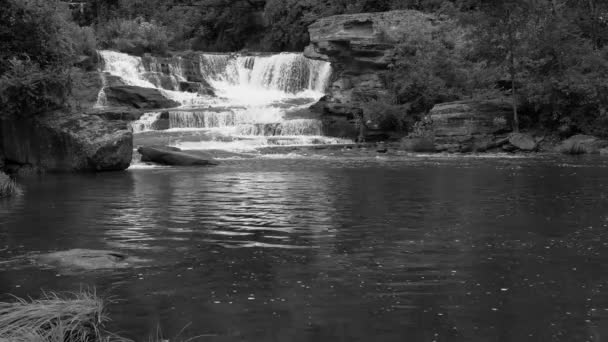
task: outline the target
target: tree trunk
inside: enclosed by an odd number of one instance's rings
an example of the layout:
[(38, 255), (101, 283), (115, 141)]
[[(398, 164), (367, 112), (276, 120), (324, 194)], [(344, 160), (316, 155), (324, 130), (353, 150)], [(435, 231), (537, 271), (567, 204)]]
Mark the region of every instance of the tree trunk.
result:
[(598, 14), (596, 10), (595, 0), (588, 0), (591, 20), (591, 37), (594, 49), (598, 50), (600, 47), (599, 36), (598, 31), (599, 23), (597, 22), (598, 18)]
[(514, 30), (513, 26), (509, 24), (508, 29), (510, 57), (509, 58), (509, 66), (511, 79), (512, 95), (513, 121), (513, 132), (519, 132), (519, 121), (517, 103), (516, 79), (515, 56), (515, 52)]

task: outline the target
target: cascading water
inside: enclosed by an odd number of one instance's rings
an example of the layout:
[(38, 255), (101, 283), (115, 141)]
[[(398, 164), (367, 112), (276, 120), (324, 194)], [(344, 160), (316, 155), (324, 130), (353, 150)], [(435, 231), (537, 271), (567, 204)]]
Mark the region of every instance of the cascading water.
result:
[(155, 130), (155, 125), (160, 117), (162, 113), (154, 112), (144, 113), (140, 119), (132, 124), (133, 132), (137, 133)]
[[(99, 51), (104, 63), (104, 73), (119, 77), (127, 85), (159, 89), (165, 96), (183, 104), (180, 108), (168, 111), (168, 120), (162, 126), (154, 123), (160, 119), (159, 113), (149, 113), (133, 124), (135, 133), (169, 127), (169, 131), (182, 130), (208, 130), (237, 139), (274, 136), (287, 137), (322, 137), (322, 124), (308, 112), (305, 116), (299, 115), (324, 95), (331, 75), (331, 65), (326, 62), (307, 59), (302, 54), (286, 53), (271, 55), (242, 56), (234, 54), (199, 54), (196, 58), (188, 57), (157, 58), (149, 57), (142, 58), (111, 51)], [(197, 83), (202, 87), (212, 88), (213, 96), (203, 92), (197, 93), (179, 91), (184, 85), (188, 87)], [(299, 143), (303, 139), (293, 139)]]
[(107, 79), (106, 75), (102, 72), (99, 72), (102, 83), (102, 86), (98, 94), (96, 103), (94, 107), (95, 108), (103, 108), (107, 106), (107, 96), (105, 92), (105, 90), (108, 85)]

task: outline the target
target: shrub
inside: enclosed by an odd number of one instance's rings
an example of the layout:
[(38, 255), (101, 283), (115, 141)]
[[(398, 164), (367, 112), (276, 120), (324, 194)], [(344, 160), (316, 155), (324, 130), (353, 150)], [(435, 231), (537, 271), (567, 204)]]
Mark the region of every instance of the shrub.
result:
[(386, 101), (380, 100), (374, 100), (363, 103), (363, 117), (365, 122), (386, 131), (406, 131), (413, 121), (408, 115), (409, 106), (391, 104), (387, 99)]
[(92, 27), (81, 27), (74, 25), (70, 25), (66, 27), (66, 33), (69, 37), (72, 43), (74, 52), (81, 55), (94, 56), (97, 50), (97, 43), (95, 31)]
[(140, 17), (135, 19), (114, 19), (109, 21), (102, 26), (98, 28), (101, 44), (106, 48), (114, 48), (122, 52), (138, 55), (145, 53), (165, 54), (167, 51), (169, 38), (165, 27), (158, 24), (154, 21), (149, 22)]
[(28, 59), (24, 60), (19, 60), (14, 58), (9, 61), (9, 68), (7, 72), (0, 77), (0, 106), (2, 109), (1, 115), (9, 116), (13, 115), (26, 116), (38, 114), (45, 111), (63, 108), (66, 104), (67, 98), (70, 92), (70, 79), (68, 71), (57, 68), (42, 70), (39, 65)]

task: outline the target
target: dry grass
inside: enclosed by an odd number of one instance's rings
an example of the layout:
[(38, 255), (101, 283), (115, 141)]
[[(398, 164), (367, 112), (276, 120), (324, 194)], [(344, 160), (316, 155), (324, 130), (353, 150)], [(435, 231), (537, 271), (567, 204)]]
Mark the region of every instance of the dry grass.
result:
[(104, 308), (102, 300), (96, 296), (95, 292), (82, 292), (80, 293), (63, 296), (53, 293), (47, 293), (39, 300), (28, 300), (16, 298), (14, 302), (0, 303), (0, 342), (86, 342), (109, 341), (109, 338), (102, 338), (101, 327), (107, 319), (103, 312)]
[[(98, 297), (94, 291), (82, 291), (78, 293), (60, 295), (53, 293), (45, 293), (42, 299), (35, 300), (16, 298), (11, 302), (0, 302), (0, 342), (133, 342), (132, 340), (126, 339), (103, 330), (103, 324), (109, 320), (104, 311), (104, 301)], [(160, 328), (157, 329), (156, 335), (149, 338), (149, 342), (157, 342), (178, 341), (179, 336), (190, 326), (188, 324), (174, 339), (170, 340), (163, 337)], [(183, 342), (193, 342), (200, 338), (213, 335), (202, 335), (183, 340)]]
[(0, 198), (9, 197), (19, 194), (21, 191), (19, 187), (13, 179), (12, 179), (7, 175), (1, 172), (0, 173)]

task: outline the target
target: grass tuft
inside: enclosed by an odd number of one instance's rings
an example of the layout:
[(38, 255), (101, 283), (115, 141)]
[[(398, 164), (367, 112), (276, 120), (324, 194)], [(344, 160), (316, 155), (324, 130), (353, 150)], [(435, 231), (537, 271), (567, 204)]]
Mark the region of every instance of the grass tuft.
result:
[(109, 338), (102, 338), (101, 326), (108, 320), (104, 313), (103, 301), (97, 297), (95, 292), (87, 292), (83, 292), (62, 296), (55, 293), (45, 293), (42, 299), (36, 300), (28, 300), (15, 297), (15, 301), (0, 303), (0, 342), (80, 342), (109, 341)]
[(21, 190), (14, 180), (12, 179), (7, 175), (1, 172), (0, 173), (0, 198), (10, 197), (21, 193)]

